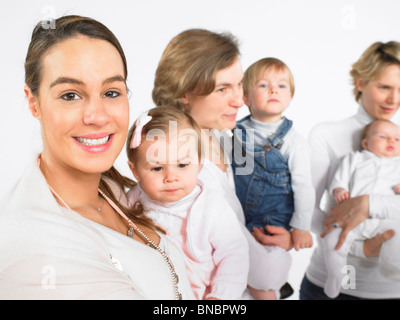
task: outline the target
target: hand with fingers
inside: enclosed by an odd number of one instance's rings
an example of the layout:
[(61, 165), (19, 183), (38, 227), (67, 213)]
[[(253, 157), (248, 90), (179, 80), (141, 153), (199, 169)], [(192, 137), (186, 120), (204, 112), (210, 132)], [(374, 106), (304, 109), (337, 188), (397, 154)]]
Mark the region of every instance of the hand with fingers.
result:
[(324, 223), (324, 229), (320, 236), (323, 237), (334, 229), (339, 227), (343, 229), (338, 242), (336, 249), (340, 249), (344, 242), (349, 232), (357, 226), (362, 222), (369, 217), (369, 195), (363, 195), (356, 197), (347, 199), (342, 202), (332, 209), (330, 213), (327, 216)]
[(338, 204), (342, 203), (345, 200), (350, 198), (349, 192), (346, 190), (342, 188), (335, 188), (333, 191), (333, 195), (337, 204)]
[(307, 231), (302, 230), (295, 228), (294, 227), (291, 233), (292, 235), (293, 245), (295, 250), (299, 252), (300, 249), (311, 248), (313, 244), (313, 241), (311, 233)]
[(270, 225), (267, 225), (265, 228), (266, 231), (272, 235), (266, 235), (263, 229), (254, 228), (252, 233), (256, 240), (262, 244), (268, 246), (278, 246), (288, 251), (293, 248), (293, 244), (291, 234), (289, 231), (282, 227)]

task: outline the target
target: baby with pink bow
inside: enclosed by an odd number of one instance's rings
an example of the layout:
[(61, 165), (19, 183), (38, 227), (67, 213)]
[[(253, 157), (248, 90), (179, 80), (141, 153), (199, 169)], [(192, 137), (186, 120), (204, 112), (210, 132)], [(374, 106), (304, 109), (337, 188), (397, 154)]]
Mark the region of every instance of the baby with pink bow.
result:
[(129, 131), (127, 147), (128, 163), (131, 170), (138, 183), (137, 187), (129, 191), (128, 196), (131, 205), (136, 205), (138, 201), (144, 206), (145, 214), (161, 227), (183, 252), (189, 277), (196, 299), (240, 299), (247, 286), (249, 262), (248, 244), (241, 230), (237, 217), (227, 202), (209, 191), (205, 185), (198, 179), (198, 174), (201, 169), (202, 149), (200, 129), (192, 117), (183, 112), (173, 108), (153, 108), (140, 116)]

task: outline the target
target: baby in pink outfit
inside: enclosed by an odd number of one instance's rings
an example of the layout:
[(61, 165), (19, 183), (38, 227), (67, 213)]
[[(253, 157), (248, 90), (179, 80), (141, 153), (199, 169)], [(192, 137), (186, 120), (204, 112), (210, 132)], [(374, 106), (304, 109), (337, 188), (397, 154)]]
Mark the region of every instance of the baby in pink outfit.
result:
[(130, 168), (139, 185), (128, 193), (130, 203), (134, 205), (138, 200), (144, 206), (146, 214), (154, 220), (183, 251), (191, 285), (197, 299), (240, 299), (247, 285), (249, 262), (248, 244), (242, 232), (236, 216), (229, 204), (209, 191), (198, 179), (198, 174), (201, 168), (201, 136), (199, 127), (190, 116), (178, 110), (169, 108), (155, 108), (138, 118), (129, 132), (127, 150)]

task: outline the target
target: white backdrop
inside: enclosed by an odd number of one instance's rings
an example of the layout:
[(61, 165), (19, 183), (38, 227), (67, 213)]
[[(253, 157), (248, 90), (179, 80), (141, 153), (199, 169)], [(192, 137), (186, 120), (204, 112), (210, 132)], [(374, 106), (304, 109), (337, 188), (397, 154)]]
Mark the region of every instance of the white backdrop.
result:
[[(340, 119), (353, 114), (357, 107), (352, 95), (349, 73), (350, 67), (367, 47), (375, 41), (400, 40), (400, 2), (396, 0), (204, 0), (140, 0), (75, 0), (61, 1), (18, 0), (0, 2), (0, 31), (1, 39), (0, 62), (0, 93), (1, 98), (0, 137), (3, 145), (0, 155), (0, 201), (16, 180), (30, 158), (41, 150), (41, 137), (39, 124), (29, 113), (23, 91), (24, 81), (24, 61), (32, 30), (36, 23), (50, 16), (57, 17), (68, 14), (89, 16), (102, 22), (114, 32), (124, 48), (128, 61), (128, 85), (133, 94), (130, 100), (131, 124), (140, 112), (153, 106), (151, 95), (155, 71), (160, 57), (169, 40), (178, 33), (189, 28), (205, 28), (215, 31), (230, 31), (239, 38), (243, 70), (262, 57), (273, 56), (279, 58), (288, 64), (294, 75), (296, 86), (295, 96), (286, 114), (294, 123), (297, 130), (305, 136), (316, 123)], [(290, 282), (297, 291), (313, 249), (307, 249), (293, 255), (294, 259)], [(124, 151), (117, 161), (116, 166), (122, 173), (129, 175)], [(246, 106), (239, 111), (239, 117), (246, 115), (248, 111)], [(291, 299), (298, 298), (297, 292)]]

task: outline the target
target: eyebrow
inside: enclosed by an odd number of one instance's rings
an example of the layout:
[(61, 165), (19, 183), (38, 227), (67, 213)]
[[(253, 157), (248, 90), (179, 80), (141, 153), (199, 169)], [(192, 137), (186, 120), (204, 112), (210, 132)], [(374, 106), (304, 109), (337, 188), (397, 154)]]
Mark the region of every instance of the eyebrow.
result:
[[(234, 83), (226, 82), (220, 82), (222, 83), (217, 83), (215, 84), (215, 88), (225, 87), (229, 87), (234, 86)], [(243, 83), (242, 79), (238, 84), (239, 84)]]
[(386, 83), (387, 82), (376, 81), (377, 85), (380, 86), (385, 86), (391, 88), (389, 87), (393, 87), (391, 85)]
[[(50, 84), (50, 88), (51, 88), (57, 85), (66, 83), (75, 84), (82, 86), (86, 85), (85, 84), (85, 83), (77, 79), (66, 77), (60, 77), (58, 78)], [(113, 76), (104, 80), (102, 84), (108, 84), (117, 81), (126, 82), (124, 78), (120, 75), (115, 75), (117, 76)]]
[(231, 83), (227, 82), (223, 82), (219, 83), (216, 83), (215, 87), (226, 86), (228, 86), (233, 85)]
[(65, 83), (69, 83), (73, 84), (84, 85), (84, 83), (83, 82), (76, 79), (65, 77), (60, 77), (58, 78), (50, 84), (50, 88), (51, 88), (57, 85)]

